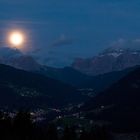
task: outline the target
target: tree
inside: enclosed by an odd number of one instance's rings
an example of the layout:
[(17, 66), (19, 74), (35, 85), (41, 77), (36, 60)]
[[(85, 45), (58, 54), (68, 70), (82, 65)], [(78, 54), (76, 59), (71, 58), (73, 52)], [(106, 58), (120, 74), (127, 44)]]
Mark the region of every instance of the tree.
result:
[(23, 140), (21, 139), (25, 140), (29, 139), (31, 136), (32, 129), (33, 125), (31, 118), (30, 113), (25, 111), (20, 111), (20, 113), (19, 111), (14, 119), (13, 127), (14, 131), (14, 136), (18, 139)]
[(58, 140), (58, 135), (56, 126), (52, 123), (53, 124), (49, 124), (47, 131), (47, 140)]
[(85, 129), (83, 129), (80, 135), (79, 140), (88, 140), (89, 138), (88, 139), (89, 135), (88, 137), (88, 132), (85, 131)]
[(66, 127), (64, 131), (64, 132), (62, 140), (76, 140), (77, 139), (77, 135), (74, 127)]

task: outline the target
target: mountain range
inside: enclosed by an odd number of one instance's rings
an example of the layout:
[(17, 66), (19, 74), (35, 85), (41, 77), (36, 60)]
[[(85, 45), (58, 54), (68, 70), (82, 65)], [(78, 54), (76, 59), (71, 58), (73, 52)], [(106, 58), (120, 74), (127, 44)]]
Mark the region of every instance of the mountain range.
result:
[(70, 85), (78, 89), (86, 89), (88, 90), (93, 89), (94, 93), (99, 93), (110, 87), (110, 86), (118, 81), (129, 73), (134, 70), (140, 66), (136, 66), (134, 67), (128, 68), (121, 71), (115, 71), (107, 73), (100, 75), (94, 76), (90, 76), (82, 73), (72, 68), (73, 67), (58, 68), (45, 67), (45, 69), (41, 69), (39, 72), (39, 73), (51, 78), (55, 79), (62, 82)]
[(138, 65), (140, 65), (140, 50), (131, 48), (124, 48), (116, 46), (115, 47), (111, 47), (105, 50), (98, 55), (91, 58), (83, 59), (84, 58), (79, 58), (74, 61), (72, 65), (73, 68), (85, 74), (94, 76), (97, 75), (98, 75), (111, 72), (114, 71), (120, 71), (125, 69), (131, 67)]
[(0, 49), (0, 64), (3, 64), (8, 65), (14, 67), (18, 69), (29, 71), (36, 71), (40, 70), (40, 68), (44, 67), (36, 61), (38, 60), (36, 60), (30, 55), (26, 55), (18, 50), (19, 49), (14, 48), (4, 47), (1, 46)]
[[(3, 53), (3, 56), (1, 53), (0, 58), (0, 62), (1, 64), (5, 64), (13, 67), (19, 69), (36, 73), (43, 75), (52, 79), (57, 80), (61, 82), (69, 85), (74, 87), (78, 89), (93, 89), (94, 93), (98, 93), (104, 90), (119, 80), (128, 73), (134, 69), (135, 69), (135, 67), (119, 70), (113, 69), (108, 73), (105, 73), (98, 75), (91, 76), (81, 72), (82, 69), (78, 70), (72, 67), (56, 68), (49, 67), (44, 65), (41, 65), (39, 62), (38, 63), (34, 57), (27, 55), (25, 55), (21, 53), (17, 50), (12, 50), (8, 48), (1, 48)], [(110, 58), (114, 56), (109, 56), (116, 51), (116, 53), (120, 53), (126, 58), (129, 53), (133, 54), (135, 50), (125, 49), (124, 53), (121, 49), (114, 49), (111, 48), (106, 50), (101, 54), (103, 55), (104, 53), (104, 57), (108, 57), (109, 60), (112, 60), (112, 58)], [(101, 64), (103, 63), (107, 63), (110, 65), (106, 59), (101, 59), (104, 61), (103, 62), (98, 64), (97, 68), (100, 67), (101, 67), (105, 64)], [(138, 54), (135, 56), (139, 56), (140, 53), (137, 51)], [(126, 61), (123, 61), (124, 65), (126, 64)], [(132, 62), (132, 56), (130, 55), (131, 56), (130, 59)], [(105, 67), (105, 69), (108, 69), (110, 67)], [(134, 63), (134, 67), (136, 65), (136, 63)], [(102, 70), (103, 71), (104, 71), (103, 67)], [(120, 60), (122, 60), (121, 57)], [(131, 66), (130, 64), (129, 68)], [(110, 55), (109, 54), (110, 51)]]
[(11, 106), (19, 107), (24, 106), (27, 108), (40, 107), (44, 108), (51, 107), (57, 107), (70, 104), (71, 103), (77, 103), (85, 100), (85, 96), (84, 98), (74, 87), (64, 84), (58, 81), (39, 74), (34, 73), (21, 70), (8, 66), (1, 64), (0, 65), (0, 106), (3, 107), (13, 107)]

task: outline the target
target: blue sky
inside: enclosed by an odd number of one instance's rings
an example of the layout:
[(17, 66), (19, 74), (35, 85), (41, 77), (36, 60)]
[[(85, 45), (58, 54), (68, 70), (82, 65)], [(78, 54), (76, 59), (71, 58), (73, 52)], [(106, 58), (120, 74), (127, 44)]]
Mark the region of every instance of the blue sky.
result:
[(60, 66), (68, 65), (72, 62), (74, 58), (79, 57), (91, 57), (106, 48), (114, 41), (121, 39), (136, 39), (140, 38), (140, 0), (76, 0), (25, 0), (0, 0), (0, 27), (1, 39), (3, 39), (3, 34), (7, 31), (12, 29), (17, 28), (24, 30), (28, 32), (30, 37), (28, 47), (33, 49), (33, 55), (44, 63), (51, 65)]

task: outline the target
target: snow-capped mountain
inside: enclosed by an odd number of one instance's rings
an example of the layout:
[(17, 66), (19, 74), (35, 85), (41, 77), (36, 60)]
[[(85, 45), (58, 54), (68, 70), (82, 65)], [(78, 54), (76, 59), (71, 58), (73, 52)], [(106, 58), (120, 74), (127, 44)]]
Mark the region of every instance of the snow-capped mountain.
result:
[(140, 49), (136, 48), (128, 47), (117, 46), (113, 46), (105, 50), (97, 56), (91, 57), (93, 58), (83, 59), (79, 58), (75, 60), (73, 64), (72, 65), (73, 68), (80, 71), (80, 72), (85, 73), (89, 75), (98, 75), (114, 71), (117, 71), (122, 70), (126, 68), (131, 67), (138, 65), (140, 65)]

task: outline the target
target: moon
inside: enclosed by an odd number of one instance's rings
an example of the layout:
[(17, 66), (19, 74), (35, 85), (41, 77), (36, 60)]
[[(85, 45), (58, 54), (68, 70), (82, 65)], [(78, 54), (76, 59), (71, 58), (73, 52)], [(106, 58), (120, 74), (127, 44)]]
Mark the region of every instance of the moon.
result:
[(23, 45), (25, 40), (24, 41), (25, 38), (23, 33), (19, 31), (13, 31), (15, 32), (11, 32), (9, 36), (9, 40), (10, 44), (14, 47), (19, 48)]

